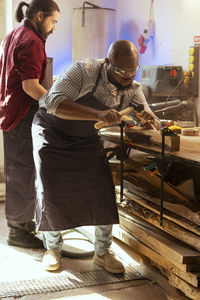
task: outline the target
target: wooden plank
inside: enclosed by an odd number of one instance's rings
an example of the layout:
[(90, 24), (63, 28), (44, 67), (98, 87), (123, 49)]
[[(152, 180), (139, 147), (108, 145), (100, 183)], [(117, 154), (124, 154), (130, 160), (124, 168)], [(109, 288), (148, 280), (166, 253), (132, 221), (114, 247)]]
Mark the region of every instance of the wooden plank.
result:
[(200, 289), (193, 286), (183, 280), (174, 274), (171, 274), (170, 278), (169, 279), (170, 284), (180, 290), (188, 297), (191, 299), (198, 300), (200, 299)]
[[(152, 172), (148, 170), (144, 170), (144, 166), (141, 166), (141, 165), (136, 168), (134, 173), (129, 172), (126, 174), (127, 180), (134, 183), (135, 177), (139, 178), (144, 181), (149, 183), (149, 185), (156, 187), (160, 191), (161, 183), (160, 177), (157, 176), (152, 174)], [(193, 204), (191, 207), (191, 200), (186, 197), (178, 191), (177, 191), (175, 187), (168, 184), (169, 183), (164, 182), (164, 186), (165, 196), (166, 199), (166, 194), (170, 194), (177, 198), (176, 201), (176, 202), (180, 202), (186, 204), (184, 205), (188, 205), (192, 210), (193, 206)], [(133, 157), (129, 158), (131, 159), (126, 160), (125, 165), (126, 169), (127, 168), (126, 165), (129, 165), (129, 169), (132, 165), (134, 169), (134, 166), (135, 162), (133, 162)]]
[(164, 257), (168, 257), (168, 259), (174, 263), (178, 262), (179, 264), (188, 263), (200, 263), (200, 253), (190, 248), (183, 245), (178, 241), (176, 241), (169, 236), (163, 235), (162, 231), (160, 231), (160, 234), (144, 227), (136, 223), (135, 218), (133, 220), (131, 215), (131, 221), (127, 213), (120, 211), (119, 210), (120, 226), (128, 232), (133, 235), (142, 242)]
[(173, 287), (173, 286), (169, 284), (169, 281), (167, 277), (161, 274), (159, 270), (153, 266), (147, 265), (141, 265), (136, 268), (136, 269), (143, 277), (147, 278), (153, 282), (159, 284), (157, 285), (161, 286), (164, 291), (166, 295), (166, 296), (165, 300), (189, 300), (189, 298), (187, 297), (181, 292), (177, 289)]
[[(167, 270), (168, 270), (186, 281), (192, 285), (196, 287), (200, 287), (200, 273), (198, 272), (191, 271), (190, 269), (194, 267), (193, 265), (183, 264), (175, 264), (171, 262), (166, 258), (162, 256), (148, 247), (140, 241), (118, 226), (114, 226), (113, 229), (113, 236), (120, 240), (131, 247), (135, 250), (144, 255)], [(198, 265), (199, 269), (200, 272), (200, 265)]]
[[(124, 134), (124, 138), (125, 142), (128, 142), (136, 144), (140, 144), (144, 146), (150, 146), (154, 147), (159, 148), (161, 149), (162, 137), (160, 131), (158, 131), (150, 129), (145, 129), (142, 127), (135, 126), (130, 128), (126, 127), (125, 126)], [(165, 144), (166, 150), (172, 152), (177, 151), (175, 152), (179, 151), (180, 147), (180, 137), (181, 136), (178, 135), (174, 136), (165, 136)], [(116, 127), (110, 127), (104, 128), (100, 130), (100, 134), (101, 136), (115, 139), (117, 141), (120, 137), (120, 131), (119, 127), (115, 126)]]
[(200, 273), (194, 273), (184, 272), (176, 267), (175, 269), (171, 269), (161, 265), (159, 262), (153, 262), (152, 260), (152, 265), (158, 268), (161, 272), (163, 274), (169, 278), (174, 274), (175, 275), (182, 279), (188, 283), (192, 286), (196, 288), (196, 287), (199, 288), (200, 286)]
[(200, 240), (199, 236), (185, 229), (171, 221), (165, 218), (163, 218), (163, 224), (164, 225), (160, 226), (160, 216), (147, 208), (145, 208), (141, 205), (136, 202), (127, 199), (127, 200), (122, 203), (123, 204), (118, 204), (118, 207), (126, 212), (129, 212), (129, 214), (137, 216), (158, 228), (166, 232), (172, 236), (176, 238), (190, 246), (198, 251), (200, 251)]
[(190, 153), (192, 155), (199, 155), (200, 153), (200, 136), (182, 136), (181, 134), (180, 139), (180, 152), (183, 153)]
[[(161, 147), (162, 141), (162, 136), (160, 132), (161, 131), (151, 130), (152, 129), (147, 130), (141, 127), (136, 126), (128, 128), (129, 127), (125, 127), (125, 131), (128, 138), (135, 143), (137, 143), (137, 140), (138, 136), (150, 136), (149, 140), (150, 140), (151, 143), (160, 147)], [(165, 148), (170, 151), (179, 151), (180, 147), (180, 136), (178, 135), (174, 135), (176, 136), (165, 136)]]
[[(118, 211), (128, 219), (131, 221), (133, 221), (142, 226), (150, 230), (151, 230), (156, 233), (172, 240), (179, 243), (180, 244), (187, 248), (191, 249), (194, 247), (191, 247), (183, 242), (179, 240), (175, 237), (174, 237), (170, 234), (166, 232), (164, 232), (162, 228), (158, 228), (146, 221), (141, 218), (132, 212), (132, 211), (130, 212), (124, 209), (120, 203), (118, 203)], [(194, 251), (199, 253), (200, 252), (193, 249)]]
[[(193, 137), (181, 136), (180, 139), (180, 147), (179, 151), (171, 152), (166, 150), (166, 154), (170, 154), (181, 159), (191, 162), (197, 165), (199, 165), (200, 161), (199, 151), (200, 143), (200, 136)], [(120, 135), (119, 128), (117, 127), (109, 127), (101, 130), (100, 129), (100, 134), (104, 140), (110, 141), (110, 142), (119, 144), (120, 140)], [(149, 153), (159, 153), (161, 152), (161, 148), (157, 146), (153, 145), (142, 145), (138, 143), (133, 143), (128, 137), (124, 136), (125, 142), (131, 144), (133, 147), (145, 152)]]
[[(164, 209), (163, 212), (163, 216), (167, 219), (168, 219), (177, 224), (199, 235), (200, 235), (200, 227), (197, 225), (196, 225), (190, 221), (180, 216), (179, 216), (171, 211)], [(137, 194), (133, 194), (133, 193), (124, 189), (124, 196), (128, 198), (133, 200), (143, 206), (158, 214), (160, 213), (160, 206), (157, 205), (141, 197)], [(119, 192), (119, 188), (117, 186), (115, 190)]]

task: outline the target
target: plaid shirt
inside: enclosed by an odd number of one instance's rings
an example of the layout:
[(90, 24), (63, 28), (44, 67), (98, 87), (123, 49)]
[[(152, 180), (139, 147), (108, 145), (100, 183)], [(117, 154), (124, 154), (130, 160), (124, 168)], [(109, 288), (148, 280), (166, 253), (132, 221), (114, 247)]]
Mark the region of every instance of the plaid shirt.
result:
[(121, 105), (120, 110), (128, 107), (132, 100), (133, 101), (144, 105), (144, 110), (149, 112), (149, 113), (153, 114), (149, 107), (142, 91), (140, 83), (133, 81), (131, 85), (123, 90), (118, 89), (108, 81), (107, 74), (106, 64), (104, 59), (90, 59), (92, 58), (78, 61), (74, 63), (63, 72), (58, 78), (51, 88), (39, 101), (39, 105), (47, 110), (47, 112), (54, 115), (57, 107), (62, 101), (67, 99), (71, 99), (75, 101), (85, 95), (92, 90), (95, 85), (99, 72), (101, 72), (101, 75), (99, 83), (93, 95), (103, 104), (111, 108), (117, 108), (120, 104), (121, 99), (123, 99)]

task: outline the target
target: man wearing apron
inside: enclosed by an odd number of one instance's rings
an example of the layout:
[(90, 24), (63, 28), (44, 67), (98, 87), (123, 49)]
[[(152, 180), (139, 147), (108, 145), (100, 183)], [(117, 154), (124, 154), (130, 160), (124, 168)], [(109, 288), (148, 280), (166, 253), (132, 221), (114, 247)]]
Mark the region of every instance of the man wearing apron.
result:
[(140, 115), (142, 123), (154, 123), (154, 126), (159, 127), (159, 123), (151, 111), (142, 92), (140, 84), (133, 80), (138, 68), (138, 53), (136, 47), (130, 42), (126, 40), (120, 40), (110, 45), (107, 59), (86, 59), (72, 64), (58, 79), (46, 95), (40, 99), (40, 108), (34, 117), (32, 129), (34, 156), (36, 171), (37, 207), (36, 212), (37, 230), (43, 231), (43, 237), (44, 245), (47, 250), (43, 259), (43, 265), (46, 270), (57, 270), (60, 266), (60, 260), (62, 248), (62, 239), (59, 231), (87, 225), (95, 225), (95, 253), (93, 263), (102, 266), (108, 271), (114, 273), (120, 273), (124, 271), (124, 266), (109, 251), (112, 240), (112, 225), (119, 222), (114, 189), (109, 165), (103, 153), (103, 146), (94, 125), (95, 121), (103, 120), (109, 124), (120, 122), (120, 116), (118, 111), (127, 107), (131, 101), (142, 103), (145, 111)]
[(47, 91), (42, 85), (45, 75), (47, 60), (45, 49), (46, 37), (55, 30), (55, 23), (57, 22), (59, 11), (58, 5), (52, 0), (33, 0), (29, 3), (23, 2), (19, 2), (16, 12), (16, 18), (19, 23), (25, 18), (25, 22), (8, 34), (3, 41), (0, 48), (0, 127), (3, 131), (6, 189), (6, 197), (5, 208), (7, 223), (9, 228), (8, 245), (31, 248), (43, 248), (43, 242), (34, 235), (35, 225), (33, 221), (35, 210), (35, 195), (34, 180), (35, 170), (33, 158), (33, 154), (31, 128), (33, 117), (39, 108), (38, 101)]

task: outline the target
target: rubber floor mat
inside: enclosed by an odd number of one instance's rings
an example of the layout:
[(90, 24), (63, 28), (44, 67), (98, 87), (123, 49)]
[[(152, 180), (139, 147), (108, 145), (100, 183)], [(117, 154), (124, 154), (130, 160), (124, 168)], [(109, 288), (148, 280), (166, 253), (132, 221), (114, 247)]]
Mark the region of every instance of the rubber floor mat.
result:
[(73, 273), (68, 273), (46, 277), (39, 278), (26, 280), (13, 281), (9, 282), (9, 281), (0, 283), (0, 299), (11, 297), (17, 297), (26, 295), (37, 294), (48, 292), (63, 291), (63, 290), (74, 289), (80, 288), (111, 283), (116, 283), (133, 280), (142, 279), (141, 275), (131, 267), (126, 267), (126, 270), (124, 274), (111, 274), (106, 271), (102, 270), (89, 272)]

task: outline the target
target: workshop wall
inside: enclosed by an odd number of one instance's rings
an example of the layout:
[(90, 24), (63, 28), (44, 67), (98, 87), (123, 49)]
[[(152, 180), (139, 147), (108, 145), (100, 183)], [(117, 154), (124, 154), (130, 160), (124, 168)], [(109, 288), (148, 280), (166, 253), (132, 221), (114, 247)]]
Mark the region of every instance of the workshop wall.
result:
[[(52, 56), (54, 59), (54, 74), (57, 75), (61, 73), (72, 61), (72, 31), (73, 13), (73, 9), (76, 8), (82, 7), (84, 0), (56, 0), (59, 6), (61, 11), (59, 21), (57, 25), (57, 28), (53, 35), (48, 38), (47, 46), (47, 50), (48, 56)], [(116, 9), (116, 0), (93, 0), (89, 3), (95, 4), (101, 7), (112, 8)], [(60, 45), (56, 47), (55, 49), (55, 45)]]
[[(173, 29), (173, 6), (175, 1), (171, 0), (164, 1), (158, 0), (154, 0), (152, 8), (155, 32), (152, 37), (147, 44), (147, 50), (142, 54), (140, 54), (140, 65), (166, 65), (172, 63), (171, 56), (172, 41)], [(141, 33), (142, 35), (147, 27), (148, 29), (148, 22), (150, 18), (150, 14), (151, 0), (145, 0), (135, 1), (125, 0), (121, 1), (119, 0), (117, 8), (118, 32), (118, 38), (123, 39), (128, 39), (134, 43), (139, 50), (138, 39)], [(141, 67), (135, 78), (139, 81), (140, 77)], [(166, 22), (167, 20), (171, 20), (170, 22)]]
[[(193, 36), (198, 35), (200, 6), (199, 0), (154, 0), (153, 7), (153, 15), (155, 23), (155, 35), (147, 45), (147, 49), (144, 54), (140, 54), (140, 65), (182, 65), (184, 69), (187, 69), (188, 61), (188, 49), (193, 43)], [(131, 40), (139, 49), (138, 42), (139, 36), (147, 26), (150, 15), (150, 0), (142, 0), (138, 1), (128, 0), (91, 0), (90, 2), (99, 6), (116, 9), (117, 31), (117, 38), (126, 39)], [(71, 63), (72, 35), (72, 18), (73, 8), (82, 7), (83, 0), (56, 0), (61, 9), (61, 13), (57, 29), (54, 35), (50, 36), (47, 43), (47, 49), (48, 55), (54, 57), (54, 74), (58, 74)], [(138, 80), (140, 79), (140, 70), (135, 78)], [(190, 22), (189, 27), (187, 22)]]
[[(140, 55), (140, 65), (180, 65), (182, 66), (184, 70), (188, 68), (188, 53), (189, 47), (193, 45), (193, 37), (196, 35), (200, 35), (200, 24), (199, 20), (200, 8), (200, 4), (199, 0), (153, 0), (153, 18), (155, 22), (155, 35), (153, 39), (151, 39), (147, 46), (145, 53)], [(122, 1), (118, 0), (117, 10), (118, 30), (118, 38), (126, 38), (132, 41), (138, 48), (138, 38), (147, 26), (147, 23), (150, 17), (150, 8), (151, 0), (140, 0), (139, 5), (137, 1), (124, 0)], [(140, 79), (140, 72), (138, 72), (137, 79)]]
[(182, 65), (183, 69), (187, 69), (188, 65), (188, 58), (189, 56), (188, 51), (190, 46), (194, 46), (193, 37), (200, 34), (200, 21), (199, 17), (200, 13), (200, 0), (181, 0), (175, 1), (171, 0), (173, 3), (173, 17), (172, 40), (172, 49), (171, 53), (172, 61), (176, 64)]
[[(147, 50), (140, 57), (140, 65), (171, 65), (169, 64), (182, 65), (186, 70), (188, 63), (188, 48), (193, 45), (193, 36), (198, 35), (200, 6), (199, 0), (153, 0), (153, 16), (155, 23), (155, 35), (147, 45)], [(135, 0), (92, 0), (88, 2), (104, 7), (116, 9), (117, 29), (117, 38), (126, 39), (131, 40), (139, 49), (138, 38), (147, 26), (150, 15), (150, 8), (151, 0), (140, 0), (139, 2)], [(47, 41), (47, 53), (54, 58), (54, 74), (59, 74), (72, 62), (72, 32), (73, 8), (82, 7), (84, 0), (56, 0), (61, 10), (59, 21), (57, 25), (57, 29), (54, 34), (49, 37)], [(21, 0), (13, 0), (13, 14), (16, 6)], [(18, 24), (13, 20), (13, 27)], [(140, 72), (138, 72), (137, 79), (140, 79)]]

